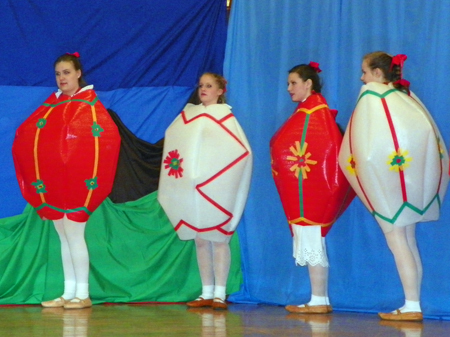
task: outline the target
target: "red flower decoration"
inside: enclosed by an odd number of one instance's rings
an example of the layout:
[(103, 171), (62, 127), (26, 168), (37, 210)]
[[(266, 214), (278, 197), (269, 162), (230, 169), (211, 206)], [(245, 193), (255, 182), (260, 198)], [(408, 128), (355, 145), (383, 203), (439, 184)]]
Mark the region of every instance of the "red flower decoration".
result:
[(177, 178), (182, 177), (183, 169), (181, 166), (183, 160), (178, 152), (178, 150), (174, 150), (169, 152), (166, 158), (164, 159), (165, 169), (169, 169), (168, 175), (171, 176), (175, 176), (175, 178)]

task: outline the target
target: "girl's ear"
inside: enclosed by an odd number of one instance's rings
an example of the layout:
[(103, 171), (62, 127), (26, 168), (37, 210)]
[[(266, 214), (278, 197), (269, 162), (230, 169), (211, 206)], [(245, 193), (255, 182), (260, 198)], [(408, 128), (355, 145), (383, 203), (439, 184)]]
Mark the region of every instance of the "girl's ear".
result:
[(312, 88), (312, 80), (311, 79), (307, 79), (307, 81), (305, 82), (308, 88)]
[(384, 75), (381, 69), (379, 68), (375, 68), (373, 71), (375, 76), (379, 78), (384, 79)]

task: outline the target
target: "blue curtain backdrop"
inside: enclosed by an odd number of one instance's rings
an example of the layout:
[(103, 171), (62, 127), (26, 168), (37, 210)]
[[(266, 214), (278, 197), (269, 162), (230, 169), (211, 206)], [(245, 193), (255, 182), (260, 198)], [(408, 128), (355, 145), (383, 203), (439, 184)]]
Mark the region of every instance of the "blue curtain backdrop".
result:
[[(442, 1), (410, 0), (406, 1), (298, 0), (234, 0), (230, 18), (225, 63), (225, 74), (229, 81), (228, 99), (245, 131), (254, 151), (254, 171), (249, 199), (239, 230), (245, 283), (243, 289), (231, 298), (236, 301), (264, 302), (280, 304), (299, 304), (309, 301), (310, 287), (307, 269), (295, 266), (292, 254), (292, 241), (285, 216), (271, 176), (269, 145), (270, 138), (294, 110), (297, 104), (292, 102), (286, 90), (287, 72), (294, 65), (311, 61), (319, 62), (324, 85), (323, 92), (331, 108), (339, 110), (337, 121), (345, 129), (360, 89), (361, 63), (362, 56), (370, 51), (384, 50), (392, 54), (403, 53), (408, 55), (403, 76), (412, 82), (411, 87), (432, 113), (448, 146), (450, 118), (447, 111), (450, 104), (447, 86), (448, 71), (450, 62), (450, 3)], [(394, 309), (403, 305), (403, 294), (393, 259), (378, 225), (359, 200), (355, 199), (349, 208), (335, 225), (327, 238), (330, 263), (330, 298), (335, 309), (375, 312)], [(420, 224), (417, 230), (418, 245), (423, 257), (424, 273), (422, 289), (422, 307), (427, 316), (450, 317), (450, 250), (448, 244), (450, 237), (450, 202), (448, 197), (444, 202), (440, 221)]]

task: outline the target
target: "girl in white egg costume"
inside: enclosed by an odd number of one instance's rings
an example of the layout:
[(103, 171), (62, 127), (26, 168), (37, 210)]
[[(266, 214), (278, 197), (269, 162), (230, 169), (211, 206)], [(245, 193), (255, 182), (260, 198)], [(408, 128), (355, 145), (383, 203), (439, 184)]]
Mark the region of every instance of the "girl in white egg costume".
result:
[(419, 321), (423, 319), (420, 304), (420, 292), (422, 277), (422, 264), (415, 237), (416, 223), (438, 219), (442, 202), (448, 183), (448, 154), (439, 131), (428, 111), (422, 103), (409, 89), (409, 82), (402, 78), (402, 66), (406, 59), (405, 55), (391, 56), (384, 52), (373, 52), (363, 58), (361, 79), (364, 83), (361, 89), (357, 104), (349, 122), (342, 144), (339, 159), (340, 166), (356, 193), (378, 222), (386, 238), (387, 244), (393, 254), (405, 296), (405, 305), (394, 312), (378, 314), (382, 319), (395, 320)]
[(201, 105), (188, 104), (166, 131), (162, 165), (158, 193), (158, 199), (181, 240), (195, 240), (198, 262), (202, 284), (202, 293), (196, 300), (186, 303), (190, 307), (198, 307), (211, 306), (215, 309), (227, 309), (226, 298), (226, 286), (230, 265), (230, 253), (229, 242), (238, 224), (246, 202), (250, 181), (252, 165), (251, 148), (242, 129), (231, 111), (231, 107), (224, 103), (224, 94), (226, 90), (226, 81), (221, 75), (206, 73), (200, 77), (198, 93)]

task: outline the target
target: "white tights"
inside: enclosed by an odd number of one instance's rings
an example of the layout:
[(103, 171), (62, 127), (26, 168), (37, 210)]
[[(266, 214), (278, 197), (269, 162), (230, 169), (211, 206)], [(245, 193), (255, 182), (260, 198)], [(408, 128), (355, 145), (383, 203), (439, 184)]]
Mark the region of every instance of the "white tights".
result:
[[(319, 264), (314, 266), (308, 264), (308, 270), (311, 286), (311, 299), (308, 303), (309, 306), (330, 305), (328, 294), (328, 270), (330, 269)], [(303, 304), (298, 307), (305, 307)]]
[(323, 267), (322, 265), (318, 265), (314, 266), (308, 265), (309, 279), (310, 277), (312, 295), (319, 297), (324, 297), (328, 298), (328, 267)]
[(86, 224), (86, 222), (81, 223), (70, 220), (65, 215), (64, 218), (52, 221), (59, 236), (61, 243), (61, 251), (64, 276), (64, 293), (62, 297), (67, 300), (73, 299), (75, 297), (82, 299), (89, 297), (88, 281), (89, 273), (89, 256), (87, 247), (84, 236)]
[(230, 248), (228, 243), (208, 241), (197, 237), (195, 240), (197, 254), (197, 258), (202, 284), (202, 293), (201, 297), (205, 299), (218, 298), (225, 300), (226, 285), (230, 268), (231, 258)]
[[(420, 311), (420, 291), (423, 272), (421, 260), (416, 241), (415, 234), (416, 224), (412, 224), (404, 227), (395, 227), (392, 231), (385, 233), (387, 243), (393, 255), (405, 295), (405, 306), (400, 309), (402, 312), (415, 311)], [(409, 309), (409, 306), (414, 306), (414, 308)]]

